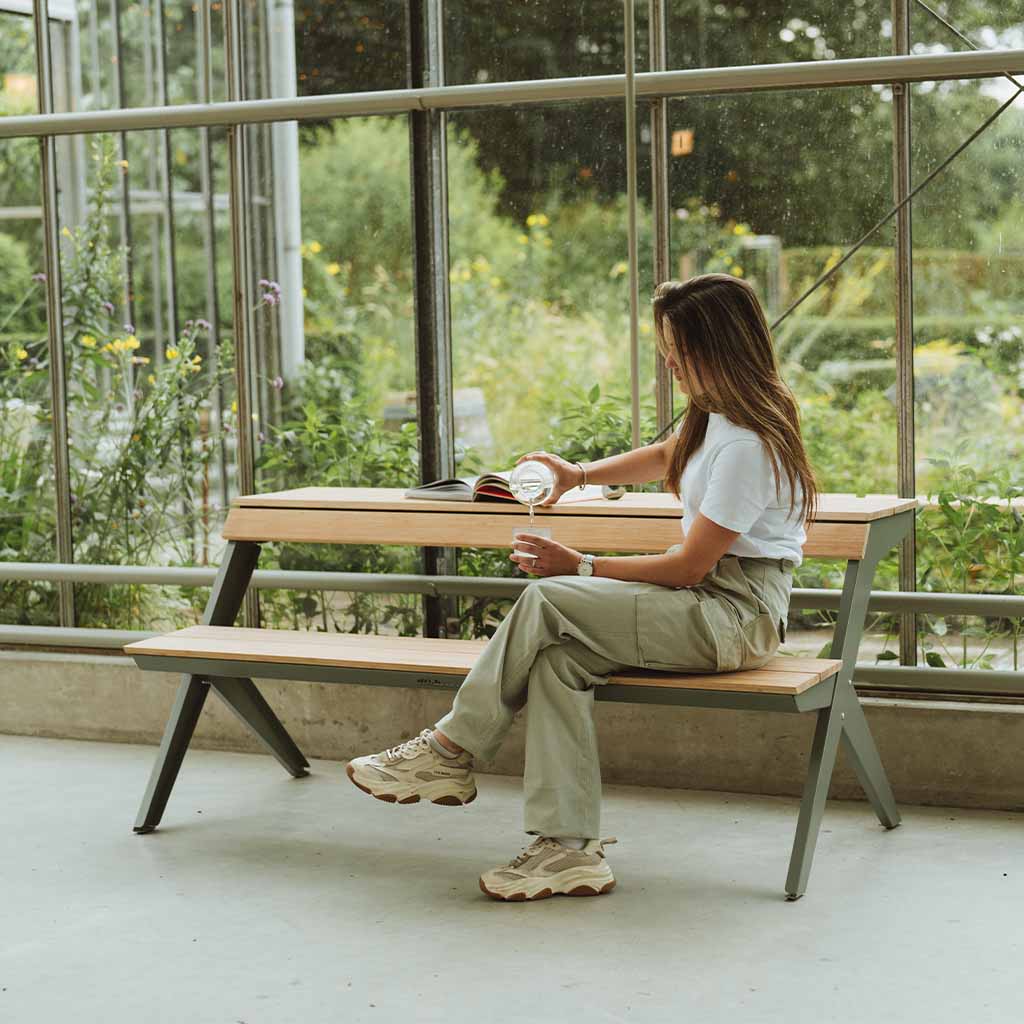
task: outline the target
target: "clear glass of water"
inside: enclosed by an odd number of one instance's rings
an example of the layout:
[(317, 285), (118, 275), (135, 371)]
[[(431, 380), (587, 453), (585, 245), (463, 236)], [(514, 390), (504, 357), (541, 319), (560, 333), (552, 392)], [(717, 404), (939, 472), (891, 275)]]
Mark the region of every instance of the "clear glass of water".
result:
[(553, 536), (551, 527), (535, 527), (531, 525), (513, 527), (513, 551), (518, 557), (528, 561), (536, 557), (535, 553), (527, 550), (517, 548), (515, 545), (516, 538), (522, 533), (531, 533), (549, 539)]

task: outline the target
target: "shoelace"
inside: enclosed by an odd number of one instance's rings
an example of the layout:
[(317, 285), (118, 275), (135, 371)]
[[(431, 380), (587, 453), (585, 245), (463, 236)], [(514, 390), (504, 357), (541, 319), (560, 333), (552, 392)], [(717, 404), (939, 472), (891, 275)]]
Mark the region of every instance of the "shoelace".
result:
[(431, 729), (424, 729), (419, 735), (394, 747), (386, 749), (383, 754), (383, 759), (387, 761), (393, 761), (401, 759), (406, 756), (414, 756), (424, 750), (431, 749), (427, 737), (431, 734)]
[(540, 837), (519, 853), (509, 862), (508, 866), (514, 868), (519, 866), (531, 857), (547, 848), (557, 849), (562, 845), (555, 840), (547, 837)]

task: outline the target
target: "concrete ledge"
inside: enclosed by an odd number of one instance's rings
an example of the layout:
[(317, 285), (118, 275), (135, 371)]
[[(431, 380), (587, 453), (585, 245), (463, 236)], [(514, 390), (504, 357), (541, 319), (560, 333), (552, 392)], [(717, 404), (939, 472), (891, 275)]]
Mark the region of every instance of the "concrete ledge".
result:
[[(815, 716), (601, 703), (596, 712), (604, 782), (788, 796), (801, 795)], [(1024, 705), (864, 698), (865, 711), (899, 803), (1016, 810), (1024, 808)], [(2, 651), (0, 655), (0, 733), (149, 744), (159, 741), (180, 677), (138, 670), (129, 657)], [(341, 761), (395, 744), (437, 721), (450, 705), (450, 694), (388, 687), (255, 680), (306, 756)], [(205, 705), (193, 743), (197, 748), (257, 752), (263, 749), (215, 697)], [(513, 775), (522, 773), (525, 730), (521, 713), (497, 759), (479, 764), (480, 770)], [(841, 746), (829, 796), (834, 799), (865, 799)], [(139, 779), (140, 798), (146, 780)]]

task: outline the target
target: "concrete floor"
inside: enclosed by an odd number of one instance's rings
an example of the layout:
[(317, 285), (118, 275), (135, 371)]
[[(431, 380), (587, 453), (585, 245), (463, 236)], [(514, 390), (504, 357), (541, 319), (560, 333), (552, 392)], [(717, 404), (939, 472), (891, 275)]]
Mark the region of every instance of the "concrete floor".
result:
[(150, 747), (0, 736), (0, 1021), (7, 1023), (288, 1024), (292, 1022), (647, 1022), (902, 1022), (1008, 1024), (1022, 1020), (1020, 981), (1024, 950), (1024, 814), (903, 806), (903, 826), (887, 833), (864, 802), (829, 802), (806, 896), (791, 904), (782, 895), (798, 801), (780, 798), (619, 786), (606, 786), (604, 833), (620, 839), (608, 852), (619, 886), (608, 896), (510, 905), (489, 900), (476, 886), (480, 871), (506, 861), (523, 846), (519, 778), (479, 776), (480, 798), (467, 808), (386, 805), (357, 791), (334, 762), (315, 761), (310, 778), (291, 781), (268, 756), (190, 751), (160, 831), (140, 838), (130, 828), (155, 753)]

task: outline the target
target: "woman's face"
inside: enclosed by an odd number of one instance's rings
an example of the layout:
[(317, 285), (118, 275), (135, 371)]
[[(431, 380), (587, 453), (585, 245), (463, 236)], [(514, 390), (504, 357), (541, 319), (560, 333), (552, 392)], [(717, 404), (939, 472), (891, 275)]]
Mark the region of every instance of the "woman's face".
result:
[(667, 369), (672, 373), (680, 392), (685, 395), (690, 396), (701, 393), (699, 385), (694, 377), (692, 381), (687, 369), (682, 363), (675, 345), (672, 345), (664, 356)]

